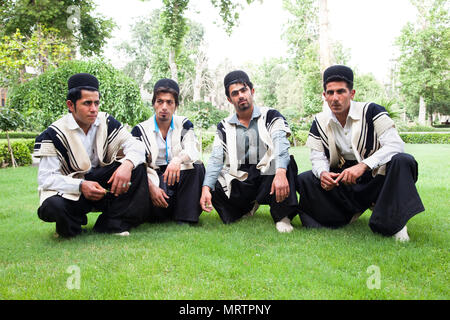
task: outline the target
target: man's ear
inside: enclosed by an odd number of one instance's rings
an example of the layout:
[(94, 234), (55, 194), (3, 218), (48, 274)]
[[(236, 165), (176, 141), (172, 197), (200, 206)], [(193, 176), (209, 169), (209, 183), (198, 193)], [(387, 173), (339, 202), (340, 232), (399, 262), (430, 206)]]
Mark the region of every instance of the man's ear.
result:
[(75, 107), (72, 101), (71, 100), (67, 100), (66, 103), (66, 104), (68, 108), (71, 113), (74, 113), (75, 109)]
[(232, 102), (231, 98), (227, 96), (227, 98), (228, 102), (232, 103)]

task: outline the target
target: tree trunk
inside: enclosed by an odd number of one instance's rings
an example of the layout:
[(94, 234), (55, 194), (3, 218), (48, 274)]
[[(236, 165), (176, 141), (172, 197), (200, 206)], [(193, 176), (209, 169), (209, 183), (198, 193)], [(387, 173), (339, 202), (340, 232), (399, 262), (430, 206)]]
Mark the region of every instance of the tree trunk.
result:
[(10, 142), (9, 134), (7, 130), (6, 132), (8, 147), (8, 149), (10, 153), (11, 159), (11, 163), (14, 168), (18, 165), (17, 164), (14, 157), (12, 148)]
[(331, 50), (329, 34), (329, 26), (328, 13), (327, 0), (320, 0), (319, 5), (319, 22), (320, 26), (319, 33), (320, 56), (320, 60), (321, 72), (331, 65)]
[(418, 123), (421, 125), (426, 125), (426, 106), (424, 98), (421, 95), (419, 105), (419, 112)]
[(193, 87), (193, 102), (197, 102), (201, 100), (201, 92), (202, 76), (202, 72), (203, 68), (202, 63), (199, 58), (197, 58), (197, 62), (195, 68), (195, 77)]
[(175, 51), (174, 49), (170, 49), (169, 56), (169, 65), (171, 73), (172, 80), (176, 81), (178, 84), (178, 75), (177, 66), (175, 60)]
[[(328, 9), (327, 4), (327, 0), (319, 0), (319, 22), (320, 26), (319, 33), (319, 43), (320, 65), (321, 72), (323, 75), (324, 70), (331, 65), (331, 52), (329, 34)], [(324, 111), (328, 109), (328, 105), (323, 98), (323, 103), (322, 110)]]

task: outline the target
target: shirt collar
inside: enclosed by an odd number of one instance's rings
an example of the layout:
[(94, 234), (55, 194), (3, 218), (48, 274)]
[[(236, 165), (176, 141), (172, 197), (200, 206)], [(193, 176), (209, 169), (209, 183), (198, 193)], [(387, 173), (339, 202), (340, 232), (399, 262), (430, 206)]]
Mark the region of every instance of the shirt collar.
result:
[[(70, 115), (68, 118), (68, 128), (71, 130), (75, 130), (79, 128), (81, 129), (80, 127), (73, 116), (73, 115), (71, 112)], [(100, 121), (97, 115), (97, 117), (94, 123), (92, 124), (97, 127), (98, 127), (100, 123)]]
[[(155, 127), (154, 132), (158, 132), (160, 131), (158, 125), (157, 121), (156, 120), (156, 115), (153, 116), (154, 120)], [(173, 130), (174, 129), (174, 125), (173, 116), (172, 117), (169, 130)]]
[[(350, 105), (349, 114), (348, 112), (347, 121), (350, 117), (353, 120), (358, 120), (360, 119), (360, 115), (358, 114), (356, 109), (354, 105), (356, 103), (352, 100), (351, 99)], [(327, 123), (328, 126), (330, 123), (330, 121), (335, 121), (333, 122), (339, 123), (339, 122), (333, 113), (330, 108), (327, 108), (328, 113), (329, 117)]]
[[(259, 107), (255, 105), (254, 106), (251, 119), (252, 120), (261, 116), (261, 112)], [(231, 124), (239, 125), (241, 124), (238, 118), (236, 113), (232, 114), (234, 115), (227, 121)]]

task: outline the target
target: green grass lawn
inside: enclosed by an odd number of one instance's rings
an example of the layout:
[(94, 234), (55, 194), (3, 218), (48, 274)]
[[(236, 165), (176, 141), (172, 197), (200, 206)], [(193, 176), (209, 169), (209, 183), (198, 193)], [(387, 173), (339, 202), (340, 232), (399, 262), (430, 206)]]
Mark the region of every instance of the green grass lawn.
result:
[[(276, 231), (267, 206), (262, 206), (255, 215), (230, 225), (223, 225), (216, 212), (201, 214), (199, 226), (181, 226), (174, 223), (156, 224), (145, 224), (133, 230), (129, 237), (96, 234), (91, 230), (98, 213), (90, 214), (86, 233), (73, 239), (67, 240), (54, 238), (55, 224), (41, 222), (37, 216), (38, 199), (36, 178), (37, 167), (25, 167), (0, 170), (0, 299), (276, 299), (449, 299), (449, 221), (450, 145), (407, 145), (407, 151), (415, 156), (419, 164), (419, 180), (417, 185), (426, 210), (409, 221), (408, 226), (411, 242), (399, 243), (390, 238), (373, 234), (368, 226), (370, 212), (366, 212), (356, 223), (337, 230), (311, 230), (303, 228), (297, 216), (293, 222), (295, 230), (289, 234), (281, 234)], [(300, 171), (310, 170), (309, 151), (303, 147), (290, 149), (296, 158)], [(79, 271), (79, 289), (69, 289), (74, 274), (68, 272), (74, 265)], [(379, 270), (379, 289), (367, 285), (374, 276), (371, 265)]]

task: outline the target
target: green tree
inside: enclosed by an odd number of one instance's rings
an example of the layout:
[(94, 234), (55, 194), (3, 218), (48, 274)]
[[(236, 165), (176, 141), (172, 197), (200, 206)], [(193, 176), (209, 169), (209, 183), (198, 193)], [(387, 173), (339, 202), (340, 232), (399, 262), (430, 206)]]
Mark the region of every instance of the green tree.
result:
[(287, 72), (287, 67), (283, 58), (271, 58), (269, 59), (264, 59), (261, 64), (247, 66), (252, 76), (252, 81), (255, 85), (257, 102), (265, 106), (280, 109), (284, 107), (278, 103), (277, 88), (283, 75)]
[[(188, 31), (187, 22), (185, 16), (190, 0), (163, 0), (163, 7), (161, 13), (161, 32), (169, 48), (168, 62), (171, 73), (171, 78), (178, 81), (178, 56), (181, 51), (181, 45)], [(239, 10), (243, 8), (241, 1), (231, 0), (211, 0), (212, 5), (219, 10), (219, 14), (225, 26), (227, 33), (231, 33), (233, 27), (235, 26), (239, 19)], [(241, 0), (249, 5), (256, 0)]]
[(139, 88), (135, 81), (126, 76), (111, 65), (98, 60), (92, 61), (67, 61), (57, 68), (52, 68), (35, 78), (12, 90), (9, 101), (10, 106), (24, 115), (28, 129), (39, 130), (43, 129), (67, 112), (66, 102), (67, 88), (67, 81), (72, 74), (83, 72), (91, 73), (99, 79), (101, 98), (100, 110), (108, 112), (121, 122), (132, 126), (148, 118), (150, 113), (149, 108), (145, 107), (142, 101)]
[(179, 113), (189, 118), (188, 119), (193, 122), (193, 123), (196, 128), (207, 129), (214, 125), (217, 125), (224, 117), (228, 116), (228, 112), (223, 110), (218, 109), (209, 102), (188, 102)]
[(24, 120), (21, 114), (15, 110), (11, 108), (6, 107), (2, 107), (0, 110), (0, 130), (5, 132), (7, 139), (8, 151), (10, 154), (12, 166), (16, 168), (17, 164), (14, 157), (13, 148), (12, 150), (9, 134), (10, 131), (16, 130), (24, 125)]
[(412, 4), (418, 9), (418, 21), (414, 23), (408, 23), (402, 30), (396, 42), (400, 50), (400, 55), (398, 59), (398, 78), (400, 82), (400, 91), (411, 115), (417, 116), (419, 109), (419, 100), (423, 101), (429, 115), (430, 124), (432, 124), (432, 114), (437, 111), (448, 113), (450, 83), (449, 74), (450, 48), (450, 19), (447, 7), (448, 2), (444, 0), (430, 0), (422, 1), (412, 0)]
[(61, 62), (71, 58), (71, 52), (69, 48), (59, 36), (58, 30), (51, 28), (46, 28), (38, 25), (36, 30), (29, 36), (25, 36), (18, 29), (12, 36), (4, 35), (0, 44), (0, 73), (2, 76), (0, 79), (0, 85), (9, 87), (18, 82), (22, 83), (33, 76), (26, 72), (26, 67), (32, 67), (38, 75), (43, 72), (51, 66), (58, 66)]
[[(319, 18), (319, 14), (325, 15), (322, 19), (326, 25), (328, 20), (326, 14), (326, 10), (320, 10), (319, 0), (283, 0), (283, 8), (291, 14), (291, 18), (287, 22), (287, 26), (283, 34), (284, 39), (287, 41), (292, 59), (291, 64), (295, 69), (301, 85), (301, 110), (304, 117), (309, 117), (316, 113), (322, 111), (323, 103), (322, 94), (323, 90), (322, 85), (322, 70), (321, 61), (325, 63), (331, 59), (331, 64), (340, 63), (345, 63), (349, 58), (349, 54), (340, 42), (325, 43), (321, 54), (332, 57), (328, 57), (321, 56), (320, 44), (321, 32), (327, 33), (326, 28), (320, 28)], [(322, 9), (326, 9), (326, 1), (322, 1)], [(326, 34), (323, 34), (321, 38), (327, 40)]]
[[(126, 74), (134, 79), (139, 83), (142, 83), (142, 87), (148, 91), (152, 91), (154, 83), (158, 80), (165, 77), (172, 77), (168, 57), (170, 54), (170, 47), (165, 40), (161, 30), (162, 26), (161, 21), (161, 11), (155, 9), (149, 17), (140, 17), (132, 27), (132, 33), (131, 41), (123, 43), (117, 48), (131, 58), (130, 62), (126, 64), (123, 70)], [(189, 79), (194, 78), (194, 62), (192, 57), (196, 55), (204, 34), (204, 28), (199, 24), (187, 19), (186, 25), (188, 32), (180, 44), (176, 62), (177, 66), (178, 81), (181, 87), (184, 87), (185, 82)], [(182, 99), (187, 98), (186, 94), (182, 94)], [(146, 74), (150, 75), (149, 79), (144, 78)]]
[(61, 38), (65, 39), (67, 45), (73, 48), (74, 44), (80, 48), (81, 54), (89, 56), (95, 54), (100, 54), (114, 27), (113, 21), (104, 17), (100, 14), (94, 13), (96, 7), (94, 0), (41, 0), (37, 1), (23, 0), (3, 0), (0, 9), (0, 35), (13, 35), (18, 28), (24, 35), (30, 37), (38, 25), (48, 28), (53, 28), (58, 30)]

